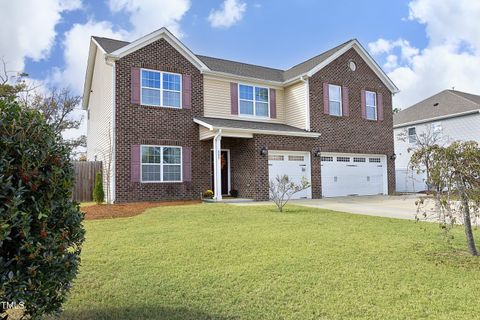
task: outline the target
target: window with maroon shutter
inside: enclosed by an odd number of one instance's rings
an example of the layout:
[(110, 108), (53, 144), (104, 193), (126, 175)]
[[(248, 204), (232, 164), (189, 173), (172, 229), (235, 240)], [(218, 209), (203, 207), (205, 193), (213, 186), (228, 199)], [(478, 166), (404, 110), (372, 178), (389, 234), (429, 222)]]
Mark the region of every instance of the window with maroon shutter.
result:
[(192, 93), (191, 79), (191, 75), (184, 74), (183, 76), (182, 74), (182, 107), (185, 109), (191, 109), (191, 104), (192, 96), (191, 91)]
[(323, 83), (323, 102), (324, 114), (329, 114), (329, 90), (328, 83)]
[(361, 108), (362, 118), (366, 119), (367, 118), (366, 113), (366, 92), (365, 90), (361, 90)]
[(183, 147), (182, 150), (183, 177), (183, 181), (190, 182), (192, 181), (192, 164), (191, 166), (192, 159), (191, 161), (192, 155), (192, 148), (190, 147)]
[(230, 89), (231, 107), (231, 114), (234, 115), (238, 115), (238, 84), (236, 83), (230, 83)]
[(270, 118), (276, 118), (276, 90), (271, 88), (269, 89), (270, 101)]
[(343, 86), (342, 89), (342, 115), (346, 117), (349, 116), (349, 91), (347, 87)]
[(131, 182), (140, 182), (140, 164), (141, 166), (140, 157), (140, 145), (132, 145), (131, 148)]
[(383, 95), (380, 93), (378, 93), (377, 96), (377, 101), (378, 117), (378, 121), (383, 121), (384, 119), (384, 112), (383, 99)]
[(140, 83), (141, 79), (140, 78), (140, 68), (132, 67), (131, 70), (131, 103), (134, 104), (140, 104), (140, 93), (141, 95)]

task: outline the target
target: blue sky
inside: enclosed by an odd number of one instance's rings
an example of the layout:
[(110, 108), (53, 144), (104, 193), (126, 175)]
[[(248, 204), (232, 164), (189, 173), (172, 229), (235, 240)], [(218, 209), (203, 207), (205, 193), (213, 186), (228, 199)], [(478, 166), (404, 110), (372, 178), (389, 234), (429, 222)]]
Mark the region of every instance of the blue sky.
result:
[(406, 0), (389, 1), (373, 0), (351, 1), (342, 0), (332, 1), (299, 0), (293, 1), (265, 0), (43, 0), (0, 0), (0, 18), (4, 25), (0, 32), (0, 57), (6, 61), (11, 72), (24, 71), (30, 74), (31, 81), (42, 84), (43, 88), (68, 86), (79, 95), (82, 91), (90, 36), (95, 35), (117, 38), (132, 41), (163, 26), (167, 27), (195, 53), (279, 68), (288, 68), (352, 38), (357, 38), (402, 91), (394, 97), (394, 106), (405, 108), (439, 91), (453, 87), (462, 91), (480, 94), (480, 33), (477, 28), (480, 14), (480, 0)]
[[(260, 0), (256, 1), (246, 1), (247, 9), (242, 20), (229, 28), (212, 28), (207, 18), (212, 10), (220, 5), (222, 1), (194, 1), (182, 19), (181, 26), (183, 35), (182, 40), (190, 49), (196, 53), (279, 68), (287, 68), (352, 38), (357, 38), (365, 45), (380, 38), (407, 38), (415, 46), (424, 46), (427, 42), (423, 26), (417, 22), (405, 19), (409, 14), (408, 1), (328, 1), (298, 0), (293, 7), (291, 1)], [(63, 34), (72, 28), (73, 24), (82, 24), (93, 18), (97, 21), (111, 21), (115, 28), (129, 30), (134, 29), (125, 12), (111, 13), (107, 1), (83, 1), (84, 8), (64, 13), (61, 21), (55, 28), (57, 35), (55, 43), (48, 58), (40, 61), (26, 60), (25, 70), (35, 79), (46, 78), (52, 67), (62, 68), (64, 64), (63, 51), (61, 40)], [(159, 26), (152, 25), (152, 31)]]

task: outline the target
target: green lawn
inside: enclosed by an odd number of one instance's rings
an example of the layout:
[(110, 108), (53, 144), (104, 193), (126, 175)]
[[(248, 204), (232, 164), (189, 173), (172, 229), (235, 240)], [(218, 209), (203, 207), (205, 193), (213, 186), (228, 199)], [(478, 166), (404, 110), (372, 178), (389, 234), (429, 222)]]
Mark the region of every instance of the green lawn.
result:
[(450, 247), (442, 240), (438, 226), (427, 223), (347, 214), (317, 209), (291, 207), (282, 215), (269, 206), (242, 207), (212, 204), (155, 208), (137, 217), (86, 222), (87, 238), (83, 253), (82, 267), (63, 313), (63, 319), (469, 319), (479, 318), (480, 302), (480, 259), (471, 258), (466, 254), (462, 229), (455, 230), (455, 241)]

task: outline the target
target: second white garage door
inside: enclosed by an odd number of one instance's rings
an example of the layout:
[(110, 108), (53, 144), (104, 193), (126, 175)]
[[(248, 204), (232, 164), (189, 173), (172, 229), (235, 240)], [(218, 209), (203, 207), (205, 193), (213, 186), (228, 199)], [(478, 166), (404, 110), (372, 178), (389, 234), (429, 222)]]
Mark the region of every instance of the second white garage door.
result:
[[(310, 184), (311, 182), (310, 154), (307, 152), (281, 151), (268, 151), (269, 177), (269, 181), (274, 180), (277, 176), (288, 175), (291, 181), (299, 184), (304, 176)], [(293, 195), (292, 199), (311, 198), (311, 187)]]
[(332, 197), (354, 195), (374, 195), (387, 193), (386, 170), (386, 155), (380, 155), (344, 154), (322, 153), (321, 158), (321, 170), (322, 192), (322, 197)]

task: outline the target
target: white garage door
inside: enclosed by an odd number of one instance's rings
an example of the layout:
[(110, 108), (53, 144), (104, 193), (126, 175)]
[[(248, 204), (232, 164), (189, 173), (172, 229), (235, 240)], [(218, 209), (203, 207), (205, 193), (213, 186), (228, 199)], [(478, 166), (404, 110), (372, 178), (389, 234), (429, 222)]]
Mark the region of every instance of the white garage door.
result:
[[(311, 183), (310, 154), (306, 152), (272, 151), (268, 151), (269, 175), (269, 179), (270, 181), (274, 180), (277, 176), (288, 175), (291, 181), (295, 182), (296, 184), (300, 184), (303, 176)], [(311, 187), (293, 195), (291, 199), (311, 198)]]
[(321, 169), (322, 195), (325, 197), (332, 197), (352, 195), (374, 195), (387, 193), (386, 170), (386, 155), (340, 154), (321, 153)]

